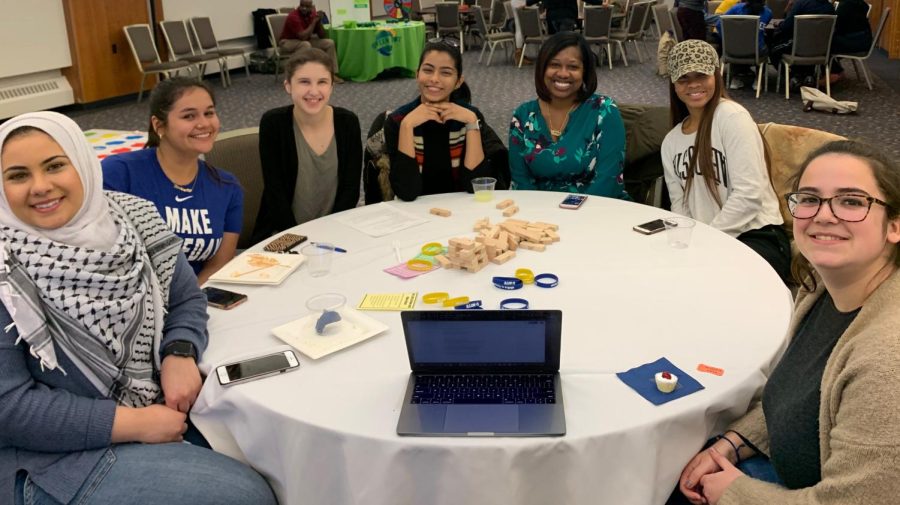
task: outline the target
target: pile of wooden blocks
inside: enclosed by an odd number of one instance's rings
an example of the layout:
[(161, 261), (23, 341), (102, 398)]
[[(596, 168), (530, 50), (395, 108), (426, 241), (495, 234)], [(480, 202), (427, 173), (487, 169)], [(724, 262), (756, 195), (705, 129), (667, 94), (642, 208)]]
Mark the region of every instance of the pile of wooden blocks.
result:
[(436, 260), (445, 268), (456, 268), (472, 272), (480, 271), (489, 261), (499, 265), (508, 261), (516, 256), (516, 249), (521, 248), (541, 252), (545, 250), (546, 246), (560, 240), (557, 225), (548, 223), (509, 219), (497, 224), (492, 225), (487, 217), (475, 222), (474, 231), (479, 232), (474, 240), (462, 237), (449, 239), (447, 255), (436, 255)]

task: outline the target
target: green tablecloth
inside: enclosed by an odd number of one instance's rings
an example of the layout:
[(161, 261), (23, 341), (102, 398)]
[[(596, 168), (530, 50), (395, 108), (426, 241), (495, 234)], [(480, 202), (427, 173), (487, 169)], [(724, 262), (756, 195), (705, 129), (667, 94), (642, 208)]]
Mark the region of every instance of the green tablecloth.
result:
[(357, 81), (369, 81), (387, 68), (403, 68), (412, 77), (415, 73), (424, 43), (425, 31), (424, 23), (417, 21), (386, 24), (380, 24), (374, 27), (345, 28), (341, 26), (326, 26), (328, 37), (335, 42), (339, 68), (339, 74), (342, 78)]

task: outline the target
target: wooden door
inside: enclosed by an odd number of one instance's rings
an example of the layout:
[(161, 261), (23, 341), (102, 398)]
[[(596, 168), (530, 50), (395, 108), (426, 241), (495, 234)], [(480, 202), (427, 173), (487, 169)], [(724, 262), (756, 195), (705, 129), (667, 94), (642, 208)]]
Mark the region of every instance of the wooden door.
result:
[[(62, 71), (73, 87), (76, 103), (86, 103), (136, 93), (139, 89), (141, 75), (122, 28), (128, 24), (151, 23), (147, 0), (63, 0), (73, 65)], [(155, 77), (148, 76), (144, 86), (149, 89), (156, 82)], [(161, 16), (161, 8), (157, 12), (157, 16)]]

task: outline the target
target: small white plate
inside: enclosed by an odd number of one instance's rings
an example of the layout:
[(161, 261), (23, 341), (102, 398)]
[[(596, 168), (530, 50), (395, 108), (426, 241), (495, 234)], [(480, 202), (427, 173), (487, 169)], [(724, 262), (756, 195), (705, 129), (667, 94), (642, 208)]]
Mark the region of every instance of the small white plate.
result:
[(345, 307), (339, 310), (342, 320), (328, 325), (323, 335), (317, 333), (315, 327), (316, 323), (322, 312), (314, 312), (302, 318), (272, 329), (272, 333), (277, 337), (310, 358), (315, 360), (365, 340), (386, 331), (388, 326), (353, 309)]

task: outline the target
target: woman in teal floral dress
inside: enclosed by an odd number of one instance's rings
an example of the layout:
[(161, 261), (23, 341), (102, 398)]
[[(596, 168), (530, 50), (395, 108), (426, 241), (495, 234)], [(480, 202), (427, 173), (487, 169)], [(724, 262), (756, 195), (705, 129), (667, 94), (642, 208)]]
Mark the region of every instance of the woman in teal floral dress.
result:
[(514, 111), (509, 133), (509, 158), (513, 189), (559, 191), (629, 199), (624, 187), (622, 174), (625, 156), (625, 128), (617, 107), (612, 98), (594, 93), (597, 83), (594, 59), (586, 42), (580, 35), (572, 32), (561, 32), (548, 39), (541, 48), (535, 70), (535, 86), (539, 98), (522, 104)]

